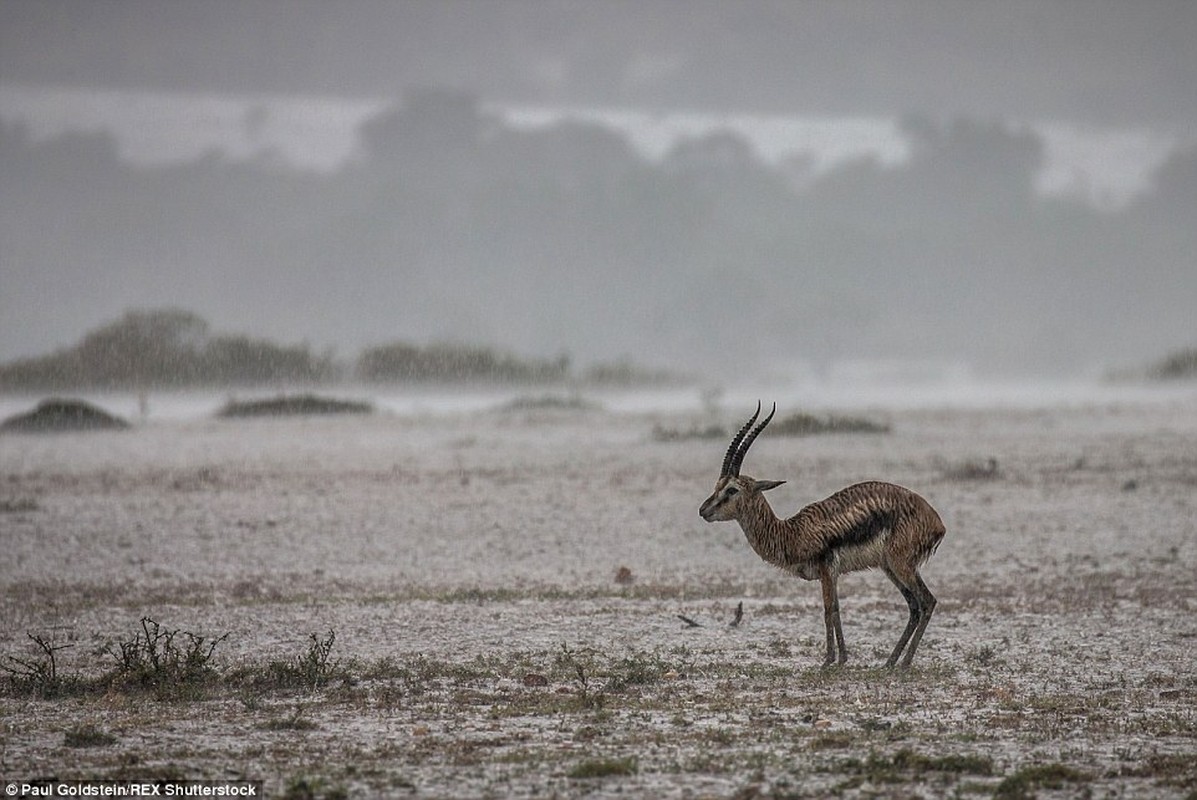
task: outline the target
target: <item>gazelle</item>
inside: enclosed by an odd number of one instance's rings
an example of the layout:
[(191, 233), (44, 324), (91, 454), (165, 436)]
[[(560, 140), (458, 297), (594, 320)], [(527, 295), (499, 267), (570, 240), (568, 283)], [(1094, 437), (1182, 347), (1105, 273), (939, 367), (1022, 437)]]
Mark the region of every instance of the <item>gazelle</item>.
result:
[(778, 519), (762, 493), (781, 485), (784, 481), (758, 480), (740, 474), (741, 463), (753, 442), (771, 421), (777, 408), (753, 428), (762, 409), (758, 402), (757, 413), (737, 432), (728, 449), (713, 493), (698, 509), (705, 521), (738, 521), (751, 547), (764, 560), (805, 580), (821, 580), (826, 632), (825, 668), (847, 660), (838, 602), (837, 579), (841, 573), (879, 567), (900, 590), (909, 607), (910, 618), (886, 665), (909, 667), (937, 602), (919, 575), (918, 567), (932, 555), (946, 532), (939, 515), (924, 498), (905, 488), (886, 482), (856, 483), (804, 508), (788, 519)]

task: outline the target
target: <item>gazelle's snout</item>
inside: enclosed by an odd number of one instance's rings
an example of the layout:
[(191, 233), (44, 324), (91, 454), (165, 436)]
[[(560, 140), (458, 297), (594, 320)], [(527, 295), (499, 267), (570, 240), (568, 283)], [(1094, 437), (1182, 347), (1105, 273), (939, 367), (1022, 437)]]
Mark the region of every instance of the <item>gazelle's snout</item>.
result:
[(729, 513), (729, 500), (739, 491), (737, 487), (729, 485), (729, 479), (721, 479), (715, 490), (702, 504), (699, 509), (700, 516), (707, 522), (724, 521), (733, 518)]

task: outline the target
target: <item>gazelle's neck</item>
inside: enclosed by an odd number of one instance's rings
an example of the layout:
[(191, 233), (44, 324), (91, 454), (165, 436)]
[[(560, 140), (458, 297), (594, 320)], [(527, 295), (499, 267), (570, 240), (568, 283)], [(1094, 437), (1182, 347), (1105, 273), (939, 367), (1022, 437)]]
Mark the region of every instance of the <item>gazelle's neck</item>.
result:
[(741, 512), (736, 518), (753, 550), (763, 559), (779, 566), (784, 563), (783, 553), (784, 531), (785, 523), (778, 518), (763, 495), (758, 494)]

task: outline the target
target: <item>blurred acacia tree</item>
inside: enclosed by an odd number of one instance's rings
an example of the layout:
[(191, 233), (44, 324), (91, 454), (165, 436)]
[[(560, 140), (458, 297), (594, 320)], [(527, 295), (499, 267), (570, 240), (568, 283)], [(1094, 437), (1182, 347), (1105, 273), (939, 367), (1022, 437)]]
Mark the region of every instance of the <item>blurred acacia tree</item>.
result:
[(122, 317), (86, 334), (76, 346), (43, 357), (26, 359), (0, 365), (0, 389), (31, 390), (89, 388), (120, 388), (139, 389), (206, 384), (240, 384), (324, 381), (336, 376), (336, 366), (331, 353), (315, 357), (306, 345), (287, 346), (243, 336), (210, 336), (208, 322), (186, 309), (131, 310)]

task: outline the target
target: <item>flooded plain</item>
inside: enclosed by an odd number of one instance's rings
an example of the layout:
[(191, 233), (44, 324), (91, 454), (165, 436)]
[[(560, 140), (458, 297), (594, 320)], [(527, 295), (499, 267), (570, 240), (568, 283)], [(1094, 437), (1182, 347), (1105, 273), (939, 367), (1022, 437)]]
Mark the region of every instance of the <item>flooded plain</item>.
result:
[[(696, 512), (717, 477), (726, 439), (659, 440), (653, 429), (697, 430), (710, 419), (699, 412), (578, 404), (576, 408), (466, 407), (349, 416), (224, 420), (194, 415), (148, 420), (127, 431), (4, 437), (0, 444), (0, 771), (7, 780), (166, 777), (260, 780), (273, 796), (559, 797), (1192, 796), (1197, 792), (1197, 396), (1179, 393), (1164, 400), (1053, 404), (1012, 408), (868, 409), (889, 433), (759, 438), (743, 468), (748, 475), (789, 481), (769, 498), (783, 516), (854, 481), (883, 478), (918, 490), (940, 511), (949, 533), (922, 573), (940, 601), (910, 673), (879, 669), (907, 618), (903, 600), (880, 572), (852, 573), (839, 582), (849, 665), (824, 672), (820, 591), (760, 562), (733, 524), (705, 524)], [(741, 421), (729, 406), (716, 419), (728, 427)]]

